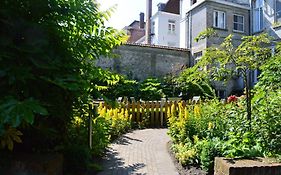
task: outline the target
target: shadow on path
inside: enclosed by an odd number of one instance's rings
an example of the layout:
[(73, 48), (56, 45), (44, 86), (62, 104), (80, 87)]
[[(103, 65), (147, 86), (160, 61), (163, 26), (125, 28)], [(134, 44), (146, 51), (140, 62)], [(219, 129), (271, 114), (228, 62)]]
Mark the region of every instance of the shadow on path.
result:
[(144, 141), (137, 139), (129, 137), (125, 135), (121, 137), (115, 141), (113, 142), (116, 144), (123, 145), (127, 145), (132, 144), (131, 141), (142, 142)]
[(143, 130), (135, 130), (129, 133), (125, 134), (121, 137), (117, 139), (111, 144), (107, 150), (106, 155), (103, 161), (103, 171), (97, 175), (178, 175), (178, 173), (169, 154), (167, 150), (167, 144), (170, 139), (167, 135), (167, 129), (145, 129)]
[(105, 171), (99, 173), (98, 175), (129, 175), (133, 174), (140, 175), (146, 175), (146, 173), (135, 173), (139, 170), (145, 167), (146, 165), (143, 163), (136, 163), (129, 165), (125, 165), (124, 159), (120, 158), (118, 153), (117, 151), (110, 148), (108, 149), (107, 150), (106, 156), (104, 159), (103, 163), (103, 167)]

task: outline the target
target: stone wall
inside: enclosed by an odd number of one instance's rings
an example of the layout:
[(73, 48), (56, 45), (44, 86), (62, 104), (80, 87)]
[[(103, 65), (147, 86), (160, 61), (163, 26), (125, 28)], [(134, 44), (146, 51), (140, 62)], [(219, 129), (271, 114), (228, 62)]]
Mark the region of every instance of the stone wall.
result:
[(189, 51), (185, 49), (167, 47), (159, 46), (151, 46), (139, 44), (127, 44), (119, 47), (113, 51), (115, 57), (109, 58), (101, 58), (97, 60), (96, 65), (104, 69), (108, 69), (121, 74), (125, 75), (130, 78), (138, 80), (143, 80), (149, 77), (156, 77), (161, 78), (168, 74), (176, 74), (180, 72), (184, 68), (189, 66)]

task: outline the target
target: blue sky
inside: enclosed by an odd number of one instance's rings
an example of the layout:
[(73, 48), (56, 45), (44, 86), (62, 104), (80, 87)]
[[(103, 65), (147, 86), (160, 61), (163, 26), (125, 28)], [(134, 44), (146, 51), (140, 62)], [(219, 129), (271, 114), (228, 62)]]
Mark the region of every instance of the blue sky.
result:
[[(97, 0), (101, 5), (101, 10), (104, 10), (109, 8), (115, 5), (116, 3), (117, 7), (110, 20), (109, 20), (107, 25), (118, 29), (122, 29), (124, 27), (128, 25), (135, 20), (139, 20), (139, 16), (140, 12), (145, 12), (146, 10), (146, 0)], [(153, 9), (153, 15), (157, 10), (157, 4), (161, 2), (167, 3), (167, 0), (152, 0), (153, 4), (152, 3)]]

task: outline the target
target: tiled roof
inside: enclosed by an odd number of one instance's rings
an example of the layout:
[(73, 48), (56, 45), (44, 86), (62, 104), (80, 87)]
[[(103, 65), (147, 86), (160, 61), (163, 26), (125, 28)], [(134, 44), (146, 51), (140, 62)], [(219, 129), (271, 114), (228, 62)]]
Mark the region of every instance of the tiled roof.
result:
[(179, 0), (169, 0), (166, 5), (164, 9), (164, 11), (169, 13), (180, 14), (180, 4)]
[(167, 46), (155, 45), (144, 44), (136, 43), (126, 43), (123, 45), (134, 46), (146, 47), (155, 48), (168, 50), (183, 51), (188, 51), (190, 50), (185, 48), (171, 47)]

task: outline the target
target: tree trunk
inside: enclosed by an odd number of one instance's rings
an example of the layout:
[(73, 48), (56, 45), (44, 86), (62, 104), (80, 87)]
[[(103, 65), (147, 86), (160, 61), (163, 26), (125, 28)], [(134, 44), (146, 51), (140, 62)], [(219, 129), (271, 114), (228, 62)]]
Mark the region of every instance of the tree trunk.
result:
[(251, 71), (247, 70), (246, 69), (244, 78), (245, 82), (246, 96), (247, 112), (247, 119), (249, 122), (249, 128), (251, 131), (251, 94), (250, 79), (250, 72)]

